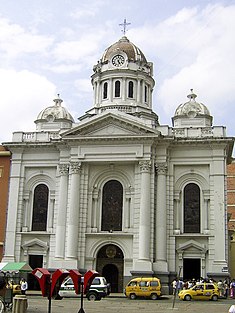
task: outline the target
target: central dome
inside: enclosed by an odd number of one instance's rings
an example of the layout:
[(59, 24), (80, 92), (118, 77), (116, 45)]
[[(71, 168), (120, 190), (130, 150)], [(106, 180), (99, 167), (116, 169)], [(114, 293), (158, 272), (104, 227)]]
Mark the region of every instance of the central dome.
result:
[(135, 62), (137, 61), (145, 63), (147, 63), (147, 61), (144, 55), (141, 50), (132, 43), (130, 42), (126, 36), (123, 36), (119, 41), (113, 44), (105, 50), (105, 51), (101, 59), (102, 64), (103, 63), (108, 62), (111, 56), (115, 53), (122, 52), (126, 53), (128, 60)]

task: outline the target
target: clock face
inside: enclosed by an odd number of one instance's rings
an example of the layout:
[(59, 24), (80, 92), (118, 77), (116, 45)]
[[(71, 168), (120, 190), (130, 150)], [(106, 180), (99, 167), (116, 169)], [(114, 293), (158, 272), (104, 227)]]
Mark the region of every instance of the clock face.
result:
[(125, 60), (123, 55), (118, 54), (116, 55), (112, 58), (112, 64), (117, 67), (121, 66), (123, 65)]

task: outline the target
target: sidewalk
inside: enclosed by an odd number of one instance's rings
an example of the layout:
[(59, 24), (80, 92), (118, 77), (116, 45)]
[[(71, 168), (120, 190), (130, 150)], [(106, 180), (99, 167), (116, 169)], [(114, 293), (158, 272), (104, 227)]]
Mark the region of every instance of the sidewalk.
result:
[[(42, 298), (42, 294), (40, 290), (28, 290), (27, 292), (27, 296), (31, 297), (32, 296), (41, 296)], [(125, 294), (123, 293), (112, 293), (107, 297), (112, 298), (125, 298)], [(77, 296), (80, 297), (80, 295)], [(75, 296), (74, 298), (76, 298)]]

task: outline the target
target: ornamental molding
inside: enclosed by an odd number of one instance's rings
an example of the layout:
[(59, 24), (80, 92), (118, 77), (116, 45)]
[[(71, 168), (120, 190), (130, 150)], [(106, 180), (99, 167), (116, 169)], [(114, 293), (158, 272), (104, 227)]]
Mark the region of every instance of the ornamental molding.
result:
[(157, 174), (160, 174), (165, 175), (167, 171), (168, 168), (166, 163), (164, 162), (162, 163), (155, 163), (155, 168), (157, 172)]
[(69, 165), (67, 164), (59, 164), (59, 172), (61, 176), (68, 175), (69, 167)]
[(151, 172), (151, 168), (152, 164), (150, 160), (144, 160), (146, 161), (141, 161), (139, 162), (140, 170), (142, 173), (145, 172), (149, 173)]
[(77, 174), (81, 172), (81, 162), (70, 162), (70, 173), (73, 174)]

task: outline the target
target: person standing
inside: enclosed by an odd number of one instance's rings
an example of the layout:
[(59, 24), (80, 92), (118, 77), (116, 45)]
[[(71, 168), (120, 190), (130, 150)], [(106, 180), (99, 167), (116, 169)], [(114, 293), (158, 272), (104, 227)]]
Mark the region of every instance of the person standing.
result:
[(24, 279), (22, 279), (20, 284), (21, 286), (21, 294), (24, 295), (25, 295), (28, 288), (28, 284), (26, 280)]
[(2, 277), (0, 277), (0, 313), (4, 313), (6, 308), (5, 307), (4, 297), (6, 292), (6, 282), (4, 278)]

